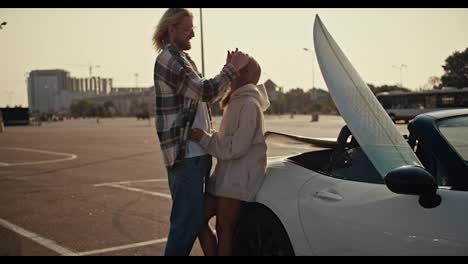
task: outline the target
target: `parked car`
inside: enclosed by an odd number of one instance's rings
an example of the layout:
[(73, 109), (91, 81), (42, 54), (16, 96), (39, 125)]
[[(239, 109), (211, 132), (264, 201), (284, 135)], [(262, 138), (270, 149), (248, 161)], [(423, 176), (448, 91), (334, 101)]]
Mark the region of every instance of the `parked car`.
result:
[(388, 115), (326, 28), (317, 15), (314, 24), (314, 42), (315, 52), (322, 74), (332, 97), (346, 124), (334, 142), (274, 133), (267, 133), (325, 148), (269, 162), (265, 179), (253, 203), (246, 204), (241, 213), (236, 231), (234, 243), (234, 253), (238, 255), (468, 255), (468, 109), (452, 110), (421, 114), (409, 123), (406, 141)]
[(3, 133), (4, 131), (4, 125), (2, 112), (0, 109), (0, 133)]
[(136, 114), (137, 120), (143, 119), (141, 120), (148, 119), (150, 118), (149, 113), (148, 111), (141, 111)]
[(29, 125), (29, 108), (17, 107), (7, 107), (3, 108), (0, 108), (1, 113), (4, 126), (18, 126)]
[[(234, 246), (234, 253), (238, 255), (468, 255), (468, 108), (427, 113), (418, 116), (408, 124), (409, 135), (405, 138), (425, 168), (410, 167), (398, 168), (382, 178), (345, 125), (334, 144), (308, 138), (290, 136), (289, 139), (300, 141), (324, 148), (292, 156), (269, 161), (265, 180), (254, 202), (246, 204), (239, 219)], [(269, 133), (271, 135), (289, 137), (283, 134)]]

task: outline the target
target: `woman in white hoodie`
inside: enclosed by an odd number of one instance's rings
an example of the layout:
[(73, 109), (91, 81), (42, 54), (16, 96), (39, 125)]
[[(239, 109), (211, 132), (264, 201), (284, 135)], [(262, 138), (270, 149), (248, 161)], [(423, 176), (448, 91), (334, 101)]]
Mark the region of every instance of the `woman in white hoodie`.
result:
[[(217, 158), (217, 164), (214, 172), (209, 179), (207, 185), (207, 192), (205, 198), (205, 222), (199, 234), (199, 239), (205, 255), (231, 255), (233, 235), (236, 222), (238, 218), (241, 206), (245, 202), (253, 201), (264, 179), (267, 160), (266, 154), (267, 148), (264, 135), (265, 131), (263, 113), (270, 105), (267, 94), (263, 86), (257, 87), (261, 72), (261, 68), (255, 60), (251, 59), (247, 66), (239, 72), (240, 76), (233, 81), (230, 89), (221, 101), (221, 106), (224, 110), (219, 132), (210, 133), (206, 131), (195, 129), (191, 131), (191, 140), (198, 142), (208, 153)], [(216, 214), (216, 236), (210, 228), (208, 222)]]

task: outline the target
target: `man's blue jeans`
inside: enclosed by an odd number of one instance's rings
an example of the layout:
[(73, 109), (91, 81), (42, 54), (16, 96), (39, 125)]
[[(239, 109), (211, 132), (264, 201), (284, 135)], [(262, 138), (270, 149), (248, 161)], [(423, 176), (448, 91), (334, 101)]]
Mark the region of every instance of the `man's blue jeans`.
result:
[(168, 180), (172, 198), (172, 207), (170, 219), (170, 228), (165, 251), (165, 256), (188, 256), (190, 253), (203, 221), (204, 208), (203, 204), (204, 200), (204, 186), (209, 177), (212, 165), (212, 157), (208, 155), (184, 159), (168, 171)]

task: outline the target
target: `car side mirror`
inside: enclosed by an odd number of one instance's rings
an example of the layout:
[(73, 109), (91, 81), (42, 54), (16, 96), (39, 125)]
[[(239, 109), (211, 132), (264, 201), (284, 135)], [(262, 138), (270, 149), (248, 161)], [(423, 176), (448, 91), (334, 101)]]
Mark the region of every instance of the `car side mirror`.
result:
[(434, 208), (441, 204), (441, 197), (437, 193), (438, 186), (433, 176), (423, 168), (418, 166), (403, 166), (390, 171), (384, 179), (386, 186), (393, 192), (399, 194), (414, 195), (418, 195), (420, 205), (425, 208)]

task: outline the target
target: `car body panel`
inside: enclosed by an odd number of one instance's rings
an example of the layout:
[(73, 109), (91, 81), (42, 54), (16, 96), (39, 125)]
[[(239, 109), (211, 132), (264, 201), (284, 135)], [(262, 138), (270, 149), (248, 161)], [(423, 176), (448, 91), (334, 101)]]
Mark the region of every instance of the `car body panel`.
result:
[[(417, 255), (421, 254), (442, 255), (462, 255), (468, 253), (468, 213), (465, 209), (466, 205), (460, 201), (468, 201), (468, 193), (445, 190), (439, 190), (442, 200), (442, 204), (433, 209), (425, 209), (419, 205), (417, 196), (401, 195), (393, 193), (383, 184), (371, 184), (335, 179), (324, 175), (315, 177), (303, 186), (299, 194), (300, 208), (304, 230), (308, 239), (313, 254), (322, 255), (379, 255), (383, 254), (400, 255)], [(332, 199), (327, 199), (327, 193), (333, 193)]]
[(289, 236), (295, 238), (291, 242), (296, 255), (310, 255), (310, 250), (302, 226), (299, 214), (298, 201), (297, 199), (300, 188), (311, 178), (318, 176), (318, 174), (310, 173), (310, 171), (304, 168), (290, 162), (285, 159), (280, 158), (268, 161), (268, 166), (267, 173), (261, 188), (256, 197), (256, 201), (268, 207), (279, 217)]
[[(285, 157), (269, 161), (266, 178), (257, 196), (256, 201), (270, 208), (279, 218), (288, 234), (296, 255), (468, 255), (468, 211), (466, 207), (468, 200), (468, 192), (455, 190), (450, 187), (440, 187), (437, 192), (442, 200), (440, 205), (431, 209), (423, 208), (419, 203), (418, 196), (396, 194), (390, 191), (385, 184), (380, 184), (339, 179), (299, 164), (293, 159)], [(437, 118), (443, 119), (468, 114), (468, 109), (461, 111), (457, 110), (443, 113), (431, 113), (431, 116), (420, 116), (409, 125), (418, 140), (434, 141), (437, 136)], [(448, 144), (443, 141), (432, 144), (435, 149), (440, 144)]]
[(414, 141), (419, 141), (424, 145), (425, 151), (431, 154), (432, 160), (425, 162), (426, 169), (435, 177), (438, 178), (440, 173), (441, 167), (439, 164), (445, 165), (443, 169), (445, 174), (452, 175), (446, 184), (454, 189), (468, 191), (468, 165), (450, 144), (438, 129), (437, 124), (440, 120), (462, 116), (468, 116), (468, 109), (459, 109), (457, 110), (447, 110), (428, 113), (417, 116), (408, 126), (408, 130), (410, 133), (410, 144), (415, 144)]

